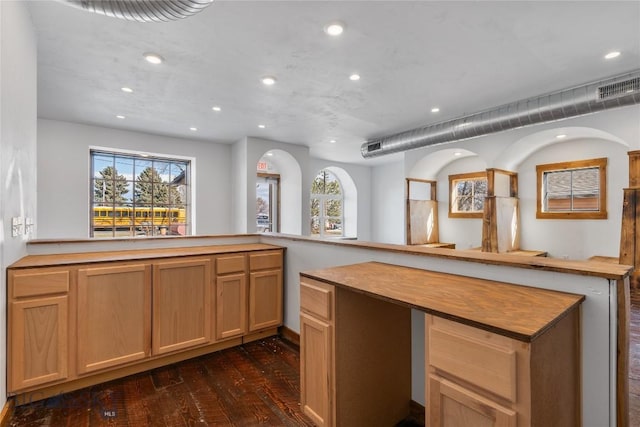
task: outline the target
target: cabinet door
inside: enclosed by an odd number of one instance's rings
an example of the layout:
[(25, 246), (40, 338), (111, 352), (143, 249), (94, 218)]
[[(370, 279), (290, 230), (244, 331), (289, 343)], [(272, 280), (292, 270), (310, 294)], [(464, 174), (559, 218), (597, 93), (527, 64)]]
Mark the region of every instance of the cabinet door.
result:
[(78, 271), (78, 321), (77, 350), (78, 372), (82, 374), (142, 359), (150, 355), (151, 335), (151, 271), (149, 265), (129, 265), (114, 267), (101, 267), (82, 269)]
[(211, 261), (207, 258), (188, 259), (177, 261), (163, 261), (154, 265), (153, 276), (153, 294), (152, 351), (154, 355), (166, 353), (207, 343), (211, 340)]
[(461, 386), (435, 375), (429, 375), (429, 400), (427, 417), (429, 427), (466, 427), (470, 426), (479, 427), (516, 427), (516, 413), (512, 410), (508, 409)]
[(68, 368), (68, 296), (64, 295), (10, 302), (9, 310), (9, 319), (11, 332), (9, 348), (10, 356), (10, 372), (9, 391), (14, 391), (67, 378)]
[(303, 413), (310, 417), (317, 426), (333, 426), (333, 400), (331, 395), (333, 388), (332, 384), (333, 372), (332, 366), (333, 340), (332, 325), (302, 313), (300, 317), (300, 332), (301, 404)]
[(245, 272), (231, 275), (218, 276), (216, 282), (216, 338), (217, 340), (244, 335), (247, 331), (247, 285)]
[(275, 327), (282, 324), (283, 311), (282, 304), (282, 272), (279, 268), (278, 270), (255, 272), (250, 273), (249, 298), (249, 331), (255, 331), (270, 327)]

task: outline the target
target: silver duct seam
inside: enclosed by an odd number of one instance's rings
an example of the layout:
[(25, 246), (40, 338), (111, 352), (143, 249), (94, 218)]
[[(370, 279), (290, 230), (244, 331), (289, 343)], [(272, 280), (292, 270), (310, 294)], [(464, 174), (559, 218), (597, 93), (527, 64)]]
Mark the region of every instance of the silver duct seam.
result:
[(87, 11), (107, 16), (131, 21), (144, 22), (163, 22), (181, 19), (194, 15), (210, 5), (213, 0), (62, 0), (66, 4)]
[(640, 69), (625, 74), (559, 91), (503, 105), (499, 107), (451, 120), (422, 127), (365, 142), (361, 148), (362, 157), (368, 158), (434, 145), (467, 139), (536, 124), (556, 121), (618, 107), (627, 106), (640, 103)]

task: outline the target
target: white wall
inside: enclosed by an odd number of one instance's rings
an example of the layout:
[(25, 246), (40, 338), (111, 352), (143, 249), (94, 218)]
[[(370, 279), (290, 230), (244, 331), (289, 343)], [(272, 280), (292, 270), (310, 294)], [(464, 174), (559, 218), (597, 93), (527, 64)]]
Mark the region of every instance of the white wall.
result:
[(89, 183), (90, 168), (89, 147), (95, 146), (158, 154), (183, 156), (195, 158), (195, 181), (196, 234), (222, 234), (231, 232), (231, 188), (228, 180), (231, 175), (231, 147), (227, 145), (196, 141), (66, 122), (39, 119), (38, 126), (38, 210), (40, 220), (38, 238), (87, 238), (89, 231), (89, 221), (88, 206), (90, 194)]
[(375, 242), (405, 244), (405, 193), (405, 180), (404, 165), (402, 160), (372, 168), (371, 177), (372, 188), (371, 197), (371, 240)]
[[(549, 123), (507, 131), (468, 140), (417, 149), (405, 152), (403, 165), (393, 163), (373, 168), (372, 227), (372, 241), (399, 243), (404, 242), (404, 190), (401, 186), (405, 177), (438, 179), (440, 241), (456, 243), (458, 249), (481, 246), (481, 219), (448, 219), (448, 174), (474, 172), (494, 167), (519, 172), (519, 196), (521, 200), (521, 248), (547, 251), (553, 256), (581, 259), (594, 255), (618, 256), (622, 201), (622, 189), (628, 186), (628, 166), (627, 151), (640, 149), (640, 105), (606, 111), (562, 121)], [(608, 220), (535, 220), (536, 183), (534, 165), (592, 158), (605, 157), (609, 158), (608, 175)], [(554, 137), (559, 134), (568, 134), (562, 142)], [(453, 157), (455, 151), (461, 152), (463, 156)]]
[[(11, 237), (11, 217), (30, 217), (37, 221), (36, 208), (36, 188), (37, 92), (37, 48), (35, 35), (26, 6), (25, 2), (0, 1), (0, 183), (0, 222), (2, 226), (0, 230), (0, 366), (5, 367), (7, 359), (6, 334), (6, 267), (26, 254), (26, 241), (29, 236), (24, 234), (18, 237)], [(0, 369), (0, 405), (6, 403), (6, 369)]]
[(248, 188), (247, 175), (250, 173), (255, 176), (255, 167), (248, 168), (246, 160), (247, 156), (247, 138), (243, 138), (232, 145), (232, 159), (231, 157), (232, 168), (230, 176), (231, 196), (232, 215), (233, 227), (232, 229), (234, 233), (244, 233), (248, 232), (248, 224), (255, 224), (255, 215), (248, 221), (248, 211), (249, 207), (255, 204), (248, 204), (247, 189)]

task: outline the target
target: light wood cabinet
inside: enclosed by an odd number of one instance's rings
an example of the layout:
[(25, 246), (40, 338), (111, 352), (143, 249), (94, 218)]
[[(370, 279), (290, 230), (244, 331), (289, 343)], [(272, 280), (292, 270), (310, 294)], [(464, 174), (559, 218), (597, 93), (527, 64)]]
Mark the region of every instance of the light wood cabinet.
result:
[(282, 278), (283, 250), (275, 246), (260, 244), (246, 244), (99, 253), (29, 256), (8, 268), (7, 297), (7, 392), (21, 401), (32, 401), (34, 396), (40, 399), (212, 352), (276, 334), (282, 319)]
[(282, 303), (283, 299), (282, 258), (282, 253), (279, 251), (270, 251), (262, 253), (249, 255), (250, 270), (249, 283), (249, 331), (256, 331), (267, 328), (280, 326), (283, 321), (283, 308)]
[(9, 294), (8, 319), (10, 327), (8, 331), (8, 381), (10, 390), (21, 389), (67, 379), (69, 370), (68, 355), (68, 337), (69, 319), (68, 314), (70, 275), (67, 269), (29, 269), (18, 272), (9, 271)]
[(411, 308), (425, 311), (425, 351), (426, 425), (430, 427), (572, 427), (581, 425), (580, 352), (580, 304), (584, 296), (380, 263), (370, 262), (300, 273), (301, 373), (301, 401), (303, 412), (321, 426), (395, 425), (409, 415), (411, 375)]
[(579, 399), (579, 366), (575, 362), (579, 353), (579, 312), (576, 310), (566, 316), (533, 342), (524, 342), (431, 315), (426, 316), (426, 349), (427, 419), (429, 427), (504, 426), (572, 426), (580, 424)]
[(350, 426), (355, 425), (378, 426), (395, 425), (408, 415), (411, 390), (410, 354), (411, 350), (410, 323), (410, 309), (336, 287), (319, 281), (302, 277), (300, 285), (300, 313), (301, 403), (303, 412), (320, 426)]
[(153, 305), (152, 350), (154, 355), (162, 354), (184, 349), (208, 343), (211, 339), (211, 262), (209, 258), (187, 258), (183, 260), (165, 260), (155, 263), (153, 269)]
[(215, 336), (216, 340), (221, 340), (244, 335), (247, 331), (247, 261), (246, 254), (234, 254), (232, 255), (222, 256), (216, 257), (216, 317)]
[(78, 288), (77, 367), (79, 375), (140, 360), (150, 356), (151, 338), (151, 267), (148, 263), (111, 267), (102, 266), (85, 268), (78, 270)]

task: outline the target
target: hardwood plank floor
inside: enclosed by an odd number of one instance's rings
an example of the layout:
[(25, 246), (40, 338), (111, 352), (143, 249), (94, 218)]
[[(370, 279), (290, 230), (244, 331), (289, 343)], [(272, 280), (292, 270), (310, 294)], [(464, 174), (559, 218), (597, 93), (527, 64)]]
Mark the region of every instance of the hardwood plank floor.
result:
[(252, 426), (256, 425), (275, 426), (312, 426), (313, 424), (301, 411), (299, 403), (299, 348), (278, 338), (269, 338), (150, 371), (55, 397), (47, 400), (17, 407), (9, 426), (65, 426), (72, 427), (95, 426)]

